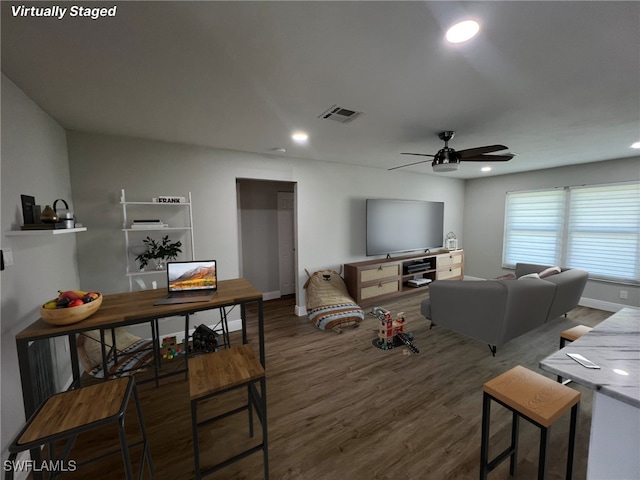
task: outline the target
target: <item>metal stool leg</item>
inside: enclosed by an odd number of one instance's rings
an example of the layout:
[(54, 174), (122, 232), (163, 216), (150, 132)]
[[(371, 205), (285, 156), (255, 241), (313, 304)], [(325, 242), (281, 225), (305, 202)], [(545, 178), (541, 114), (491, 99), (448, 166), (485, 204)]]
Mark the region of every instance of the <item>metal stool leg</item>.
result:
[(570, 434), (568, 449), (567, 462), (566, 479), (571, 480), (572, 478), (573, 467), (574, 459), (575, 445), (577, 425), (578, 416), (579, 408), (579, 403), (572, 407), (571, 413)]
[(144, 467), (145, 457), (147, 462), (150, 475), (153, 476), (155, 472), (151, 455), (147, 434), (142, 413), (142, 410), (136, 385), (134, 383), (133, 390), (134, 400), (139, 424), (143, 440), (143, 450), (140, 468), (139, 478), (141, 478)]
[(127, 480), (133, 480), (133, 475), (126, 434), (124, 422), (124, 413), (118, 421), (118, 429), (120, 441), (121, 449), (125, 471), (125, 475)]
[(254, 435), (253, 408), (254, 410), (253, 402), (252, 389), (255, 389), (255, 385), (252, 383), (247, 384), (247, 404), (249, 424), (249, 436), (252, 438)]
[(512, 415), (512, 423), (511, 448), (513, 452), (510, 457), (510, 475), (515, 477), (517, 462), (518, 436), (519, 430), (519, 415), (514, 411)]
[(260, 382), (261, 387), (262, 413), (262, 420), (263, 442), (263, 452), (264, 474), (265, 480), (269, 480), (268, 453), (268, 439), (267, 416), (266, 387), (266, 377), (263, 377)]
[(540, 444), (539, 451), (538, 474), (538, 480), (544, 480), (546, 476), (546, 460), (548, 447), (549, 433), (549, 429), (542, 427), (540, 430)]
[(490, 397), (485, 393), (483, 393), (483, 403), (482, 424), (481, 443), (481, 447), (480, 480), (486, 480), (488, 473), (488, 443), (489, 435), (490, 413)]
[(191, 400), (191, 415), (192, 431), (193, 443), (194, 455), (195, 477), (196, 480), (201, 480), (200, 464), (199, 455), (198, 431), (197, 412), (197, 400)]

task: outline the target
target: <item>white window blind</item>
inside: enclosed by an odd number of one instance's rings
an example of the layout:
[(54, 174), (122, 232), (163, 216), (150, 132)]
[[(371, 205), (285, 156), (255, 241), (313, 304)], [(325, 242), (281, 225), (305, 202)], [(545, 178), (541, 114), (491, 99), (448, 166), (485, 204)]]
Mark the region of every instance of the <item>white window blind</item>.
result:
[(567, 238), (567, 265), (588, 270), (592, 277), (613, 280), (638, 281), (640, 267), (639, 256), (640, 232), (640, 184), (632, 184), (589, 187), (575, 187), (569, 189), (570, 202)]
[(564, 193), (561, 189), (544, 191), (507, 193), (506, 201), (503, 252), (503, 266), (514, 268), (517, 262), (555, 265), (560, 254), (562, 238), (561, 234), (564, 215)]
[(509, 192), (506, 197), (503, 254), (503, 267), (514, 267), (516, 263), (521, 262), (580, 268), (589, 272), (590, 278), (635, 283), (640, 283), (640, 182), (631, 182), (620, 184), (573, 187), (527, 192)]

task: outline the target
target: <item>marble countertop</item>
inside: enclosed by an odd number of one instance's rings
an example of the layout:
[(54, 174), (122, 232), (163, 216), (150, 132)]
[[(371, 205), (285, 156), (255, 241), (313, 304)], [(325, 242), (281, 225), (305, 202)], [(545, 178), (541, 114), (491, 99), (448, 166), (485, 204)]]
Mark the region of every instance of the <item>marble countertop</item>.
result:
[[(570, 379), (579, 384), (621, 401), (640, 408), (640, 309), (624, 308), (603, 321), (586, 334), (557, 352), (542, 360), (539, 365), (542, 370)], [(566, 353), (578, 353), (601, 367), (600, 369), (587, 369), (567, 356)]]

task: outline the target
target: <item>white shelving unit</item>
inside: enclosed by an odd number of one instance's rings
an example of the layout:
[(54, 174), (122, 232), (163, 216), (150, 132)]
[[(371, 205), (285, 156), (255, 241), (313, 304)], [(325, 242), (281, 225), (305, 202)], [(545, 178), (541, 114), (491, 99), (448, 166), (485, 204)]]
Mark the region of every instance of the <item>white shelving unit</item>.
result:
[(65, 234), (81, 232), (87, 231), (87, 227), (77, 227), (79, 228), (59, 229), (31, 230), (9, 230), (5, 232), (5, 236), (47, 236)]
[[(134, 282), (136, 277), (166, 275), (165, 270), (150, 270), (140, 271), (134, 253), (130, 250), (134, 246), (142, 246), (142, 240), (147, 236), (158, 239), (170, 232), (177, 233), (183, 243), (182, 254), (184, 259), (191, 260), (195, 259), (193, 228), (192, 205), (191, 192), (188, 192), (187, 203), (165, 203), (149, 201), (126, 201), (125, 190), (121, 189), (121, 202), (123, 217), (123, 224), (122, 228), (125, 238), (125, 247), (126, 275), (129, 280), (129, 290), (133, 291)], [(185, 223), (175, 226), (152, 228), (131, 228), (129, 217), (138, 212), (147, 216), (151, 210), (157, 218), (164, 214), (174, 215), (181, 210), (184, 212), (181, 221)], [(189, 251), (184, 251), (187, 246)]]

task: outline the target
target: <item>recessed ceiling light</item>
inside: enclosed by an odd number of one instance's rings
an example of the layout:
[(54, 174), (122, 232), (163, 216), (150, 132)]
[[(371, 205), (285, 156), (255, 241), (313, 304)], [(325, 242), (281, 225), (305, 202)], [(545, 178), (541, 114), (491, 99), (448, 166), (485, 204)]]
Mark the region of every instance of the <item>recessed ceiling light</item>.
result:
[(451, 43), (459, 43), (464, 42), (474, 37), (479, 31), (479, 25), (476, 21), (472, 20), (467, 20), (458, 23), (449, 28), (446, 34), (446, 39)]
[(299, 131), (293, 133), (291, 139), (292, 137), (293, 141), (299, 144), (303, 144), (307, 142), (308, 140), (308, 134), (304, 132)]
[(631, 145), (631, 148), (640, 149), (640, 141), (638, 142), (636, 142)]
[(279, 153), (285, 153), (286, 151), (286, 149), (281, 147), (275, 147), (277, 148), (272, 148), (272, 151)]
[(483, 172), (488, 172), (492, 170), (493, 169), (489, 166), (484, 166), (486, 167), (482, 167), (481, 170)]

